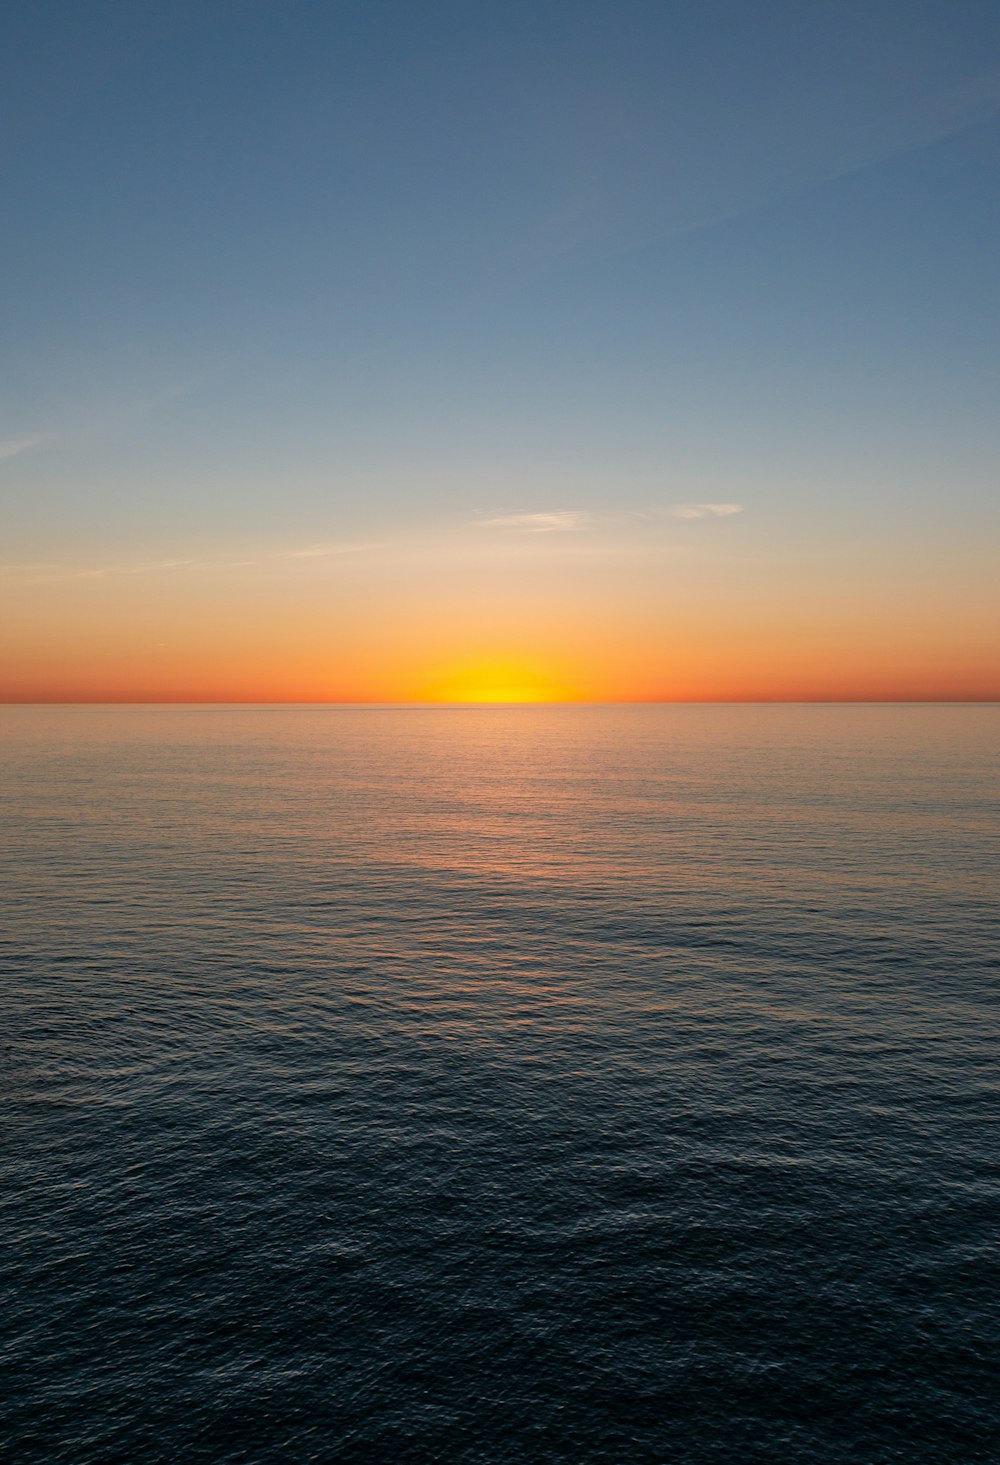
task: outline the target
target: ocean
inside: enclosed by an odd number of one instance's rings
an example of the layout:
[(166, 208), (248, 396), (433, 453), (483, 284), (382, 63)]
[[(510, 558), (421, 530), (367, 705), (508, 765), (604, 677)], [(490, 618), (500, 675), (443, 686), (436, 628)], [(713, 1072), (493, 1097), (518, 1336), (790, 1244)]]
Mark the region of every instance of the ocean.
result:
[(951, 1464), (1000, 1461), (998, 1390), (1000, 1157), (995, 1049), (1000, 943), (1000, 708), (983, 706), (567, 706), (498, 708), (0, 708), (3, 793), (0, 1202), (3, 1458), (13, 1464), (311, 1462), (471, 1465)]

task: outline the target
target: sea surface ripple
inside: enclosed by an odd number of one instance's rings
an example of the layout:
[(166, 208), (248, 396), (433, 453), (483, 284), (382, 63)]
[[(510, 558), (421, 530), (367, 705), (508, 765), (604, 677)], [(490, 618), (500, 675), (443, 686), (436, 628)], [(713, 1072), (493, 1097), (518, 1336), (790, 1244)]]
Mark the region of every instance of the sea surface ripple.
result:
[(3, 783), (0, 1434), (12, 1465), (106, 1462), (445, 1462), (449, 1465), (587, 1465), (592, 1462), (969, 1465), (1000, 1460), (995, 1353), (1000, 1316), (996, 1040), (1000, 708), (915, 707), (207, 708), (0, 708)]

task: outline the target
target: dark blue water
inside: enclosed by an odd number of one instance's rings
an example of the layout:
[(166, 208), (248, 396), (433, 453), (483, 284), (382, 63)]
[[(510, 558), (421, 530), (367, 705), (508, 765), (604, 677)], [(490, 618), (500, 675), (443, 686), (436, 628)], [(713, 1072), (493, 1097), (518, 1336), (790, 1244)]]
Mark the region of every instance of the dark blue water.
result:
[(994, 1048), (998, 963), (998, 708), (653, 708), (476, 710), (3, 709), (2, 1226), (3, 1438), (11, 1462), (446, 1462), (450, 1465), (611, 1462), (996, 1462), (1000, 1457), (995, 1365), (1000, 1291), (995, 1243), (1000, 1181)]

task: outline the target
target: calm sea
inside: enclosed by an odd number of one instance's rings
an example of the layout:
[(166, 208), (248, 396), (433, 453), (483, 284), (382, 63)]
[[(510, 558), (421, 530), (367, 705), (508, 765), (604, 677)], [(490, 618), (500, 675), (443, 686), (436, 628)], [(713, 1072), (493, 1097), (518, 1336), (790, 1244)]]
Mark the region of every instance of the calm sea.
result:
[(996, 1375), (1000, 1290), (995, 1242), (1000, 1190), (996, 1076), (1000, 707), (683, 707), (473, 709), (2, 708), (3, 770), (1, 1434), (13, 1465), (101, 1462), (441, 1462), (445, 1465), (989, 1462), (1000, 1460)]

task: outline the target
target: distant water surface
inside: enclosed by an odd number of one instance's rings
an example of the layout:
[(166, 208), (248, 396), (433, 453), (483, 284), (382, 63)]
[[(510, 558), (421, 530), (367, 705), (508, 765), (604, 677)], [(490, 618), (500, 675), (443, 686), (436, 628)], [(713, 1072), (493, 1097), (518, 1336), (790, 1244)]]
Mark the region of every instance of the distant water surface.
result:
[(1000, 1461), (997, 1083), (999, 709), (988, 707), (735, 707), (516, 708), (510, 709), (0, 708), (4, 791), (0, 1194), (3, 1457), (19, 1464), (356, 1461), (497, 1465), (742, 1464), (959, 1465)]

